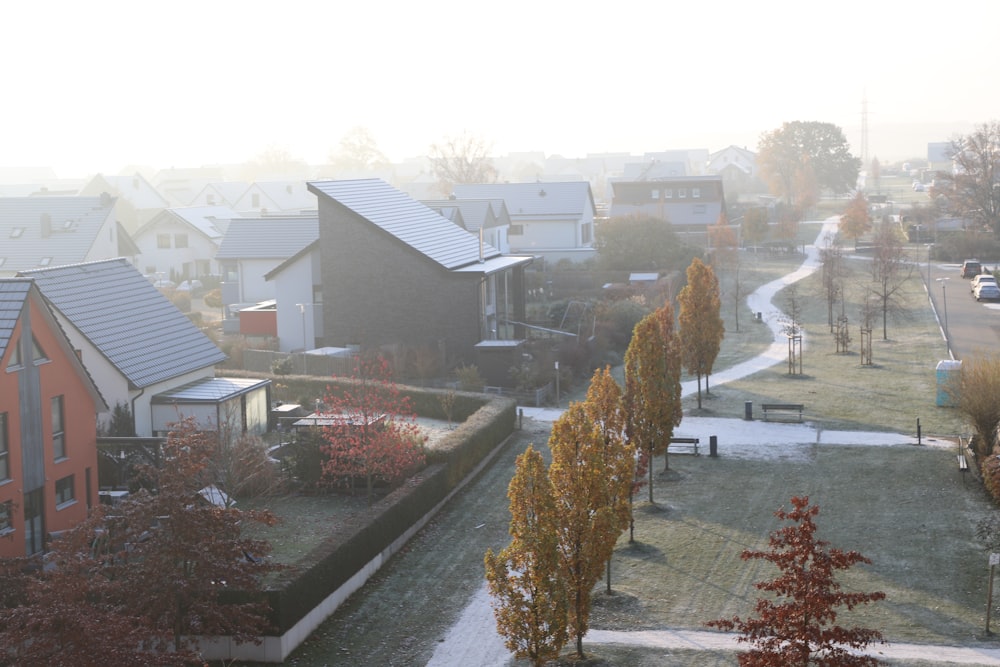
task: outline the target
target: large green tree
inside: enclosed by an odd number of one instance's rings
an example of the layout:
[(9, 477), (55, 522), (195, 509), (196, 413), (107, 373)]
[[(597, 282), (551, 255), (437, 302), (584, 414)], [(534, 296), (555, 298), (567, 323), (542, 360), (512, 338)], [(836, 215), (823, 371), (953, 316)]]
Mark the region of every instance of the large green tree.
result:
[(673, 306), (666, 302), (662, 307), (645, 317), (636, 327), (625, 357), (625, 390), (623, 399), (626, 417), (626, 435), (639, 454), (639, 468), (648, 472), (649, 502), (654, 503), (652, 463), (653, 456), (663, 452), (665, 461), (665, 467), (669, 467), (667, 449), (675, 427), (680, 424), (683, 415), (680, 399), (681, 352), (679, 339), (674, 330)]
[(767, 594), (756, 601), (754, 617), (744, 619), (738, 616), (709, 622), (708, 626), (739, 631), (738, 641), (751, 644), (754, 648), (737, 654), (741, 667), (806, 667), (816, 665), (871, 667), (883, 663), (876, 658), (858, 653), (872, 643), (883, 642), (880, 631), (862, 627), (845, 627), (837, 624), (838, 608), (850, 609), (886, 598), (883, 592), (845, 592), (835, 577), (836, 572), (846, 570), (859, 563), (872, 563), (859, 552), (830, 548), (827, 542), (817, 539), (815, 517), (819, 511), (819, 506), (810, 506), (808, 496), (791, 498), (793, 510), (778, 509), (774, 516), (791, 523), (771, 533), (768, 551), (746, 550), (740, 555), (743, 560), (761, 560), (773, 564), (780, 573), (775, 579), (756, 583), (754, 587)]
[(701, 380), (704, 375), (706, 388), (708, 392), (708, 378), (720, 349), (725, 330), (721, 314), (721, 300), (718, 280), (712, 268), (696, 257), (687, 269), (687, 283), (678, 296), (679, 308), (678, 322), (683, 364), (687, 371), (697, 376), (697, 408), (702, 408)]
[(784, 123), (781, 128), (763, 134), (759, 142), (757, 160), (762, 176), (773, 192), (791, 204), (802, 207), (811, 196), (810, 190), (814, 187), (824, 188), (837, 193), (847, 192), (855, 188), (861, 164), (860, 159), (851, 155), (848, 143), (841, 128), (830, 123), (795, 121)]
[(972, 133), (955, 139), (950, 147), (953, 169), (936, 173), (931, 194), (936, 197), (943, 196), (948, 209), (954, 214), (971, 220), (1000, 236), (1000, 136), (1000, 122), (992, 121), (975, 127)]
[(596, 227), (594, 244), (602, 267), (611, 270), (634, 271), (663, 271), (686, 265), (694, 253), (694, 249), (683, 243), (669, 222), (659, 218), (633, 215), (612, 218), (602, 222)]

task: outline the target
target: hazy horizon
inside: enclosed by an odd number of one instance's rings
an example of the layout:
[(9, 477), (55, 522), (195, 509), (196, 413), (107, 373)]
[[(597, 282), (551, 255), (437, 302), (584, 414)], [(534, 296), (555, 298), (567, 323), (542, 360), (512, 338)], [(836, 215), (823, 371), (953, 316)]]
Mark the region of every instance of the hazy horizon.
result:
[(353, 127), (366, 127), (381, 152), (394, 162), (427, 154), (431, 144), (467, 131), (485, 139), (495, 155), (531, 151), (573, 158), (603, 152), (630, 153), (743, 146), (755, 151), (760, 135), (795, 120), (830, 122), (842, 128), (854, 154), (861, 158), (862, 112), (867, 100), (868, 154), (886, 163), (926, 155), (926, 143), (948, 140), (994, 118), (1000, 94), (992, 85), (993, 34), (1000, 7), (961, 0), (929, 11), (911, 2), (864, 3), (852, 0), (828, 7), (782, 0), (750, 4), (727, 0), (702, 6), (626, 1), (613, 6), (587, 1), (510, 2), (492, 7), (453, 0), (344, 5), (293, 0), (283, 3), (179, 0), (158, 5), (111, 0), (86, 3), (55, 0), (5, 7), (9, 33), (0, 46), (8, 103), (0, 106), (0, 167), (51, 167), (59, 178), (80, 178), (139, 165), (156, 169), (245, 163), (274, 148), (311, 165), (324, 164)]

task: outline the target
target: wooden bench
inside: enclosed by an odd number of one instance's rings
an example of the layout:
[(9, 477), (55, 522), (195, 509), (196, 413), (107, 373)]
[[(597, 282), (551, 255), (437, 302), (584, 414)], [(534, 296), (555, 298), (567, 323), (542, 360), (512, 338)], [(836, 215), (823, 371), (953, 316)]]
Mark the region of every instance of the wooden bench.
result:
[(768, 404), (766, 403), (761, 405), (763, 412), (764, 420), (769, 421), (769, 415), (788, 416), (795, 416), (797, 421), (802, 422), (802, 413), (804, 408), (804, 404)]
[(673, 445), (687, 445), (691, 447), (694, 455), (698, 455), (699, 438), (676, 437), (678, 438), (671, 438), (670, 443), (671, 447), (669, 451), (674, 452)]

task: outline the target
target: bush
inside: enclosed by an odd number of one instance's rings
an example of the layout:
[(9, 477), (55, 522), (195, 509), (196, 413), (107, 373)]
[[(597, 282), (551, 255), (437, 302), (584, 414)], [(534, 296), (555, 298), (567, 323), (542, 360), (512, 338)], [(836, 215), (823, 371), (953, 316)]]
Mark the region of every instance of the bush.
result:
[(189, 294), (185, 292), (173, 292), (169, 297), (170, 300), (181, 312), (186, 313), (190, 312), (191, 308), (191, 298)]
[(208, 292), (204, 295), (203, 300), (206, 306), (212, 308), (222, 308), (222, 300), (221, 289), (216, 288)]

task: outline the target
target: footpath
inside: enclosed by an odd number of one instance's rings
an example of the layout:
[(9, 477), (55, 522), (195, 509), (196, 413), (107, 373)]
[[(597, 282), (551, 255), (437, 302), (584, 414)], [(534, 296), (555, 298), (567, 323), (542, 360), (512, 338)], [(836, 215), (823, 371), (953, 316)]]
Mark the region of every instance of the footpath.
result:
[[(675, 433), (679, 437), (695, 436), (707, 443), (709, 434), (717, 436), (719, 449), (728, 458), (771, 456), (788, 460), (803, 454), (802, 444), (889, 446), (918, 443), (915, 437), (894, 433), (821, 430), (808, 423), (792, 424), (733, 419), (685, 417)], [(485, 581), (436, 649), (426, 667), (508, 667), (514, 663), (497, 630)], [(711, 375), (715, 386), (742, 378), (785, 361), (787, 351), (781, 331), (781, 311), (772, 304), (773, 298), (782, 288), (808, 276), (819, 267), (819, 250), (837, 230), (837, 218), (825, 221), (815, 243), (807, 248), (807, 257), (796, 271), (760, 287), (746, 300), (752, 312), (759, 312), (774, 334), (775, 342), (761, 355)], [(737, 642), (737, 635), (723, 632), (679, 630), (625, 632), (591, 629), (585, 637), (585, 642), (593, 644), (614, 644), (678, 650), (735, 651), (748, 647)], [(928, 661), (978, 666), (1000, 666), (1000, 648), (987, 648), (895, 643), (871, 646), (866, 654), (904, 664), (915, 661)], [(541, 422), (554, 422), (563, 411), (555, 408), (526, 407), (518, 408), (526, 418)], [(924, 438), (923, 446), (954, 447), (954, 442)], [(682, 395), (687, 396), (697, 391), (695, 381), (682, 383)]]

